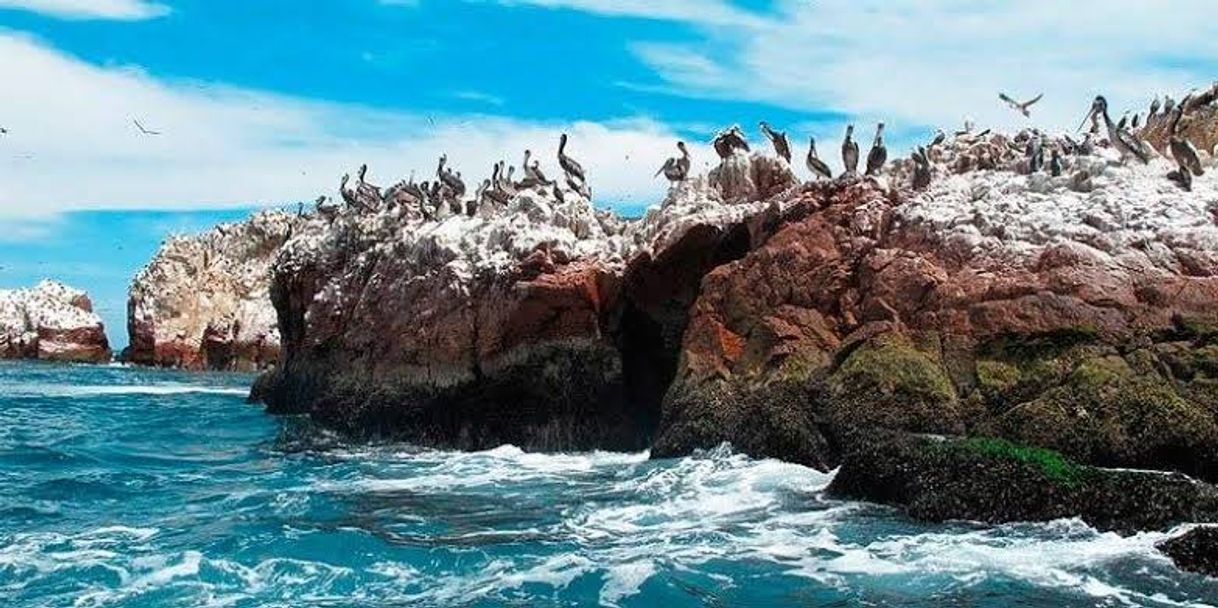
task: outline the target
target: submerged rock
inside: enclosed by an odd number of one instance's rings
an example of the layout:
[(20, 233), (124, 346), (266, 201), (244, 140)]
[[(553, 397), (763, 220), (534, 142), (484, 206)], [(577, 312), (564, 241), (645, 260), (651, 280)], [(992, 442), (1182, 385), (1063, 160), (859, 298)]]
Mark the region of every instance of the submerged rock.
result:
[(129, 348), (124, 352), (124, 359), (137, 364), (198, 370), (259, 370), (272, 365), (279, 360), (280, 342), (279, 332), (269, 293), (269, 266), (302, 219), (281, 211), (263, 211), (242, 222), (225, 224), (199, 235), (170, 237), (162, 246), (150, 263), (135, 277), (129, 290), (128, 309)]
[(1159, 543), (1157, 548), (1172, 559), (1179, 568), (1212, 577), (1218, 578), (1218, 526), (1197, 526), (1180, 535)]
[(967, 520), (991, 523), (1051, 520), (1076, 516), (1100, 530), (1112, 530), (1127, 533), (1151, 529), (1166, 529), (1181, 523), (1218, 521), (1218, 489), (1178, 473), (1103, 469), (1078, 464), (1052, 451), (1021, 446), (1004, 440), (984, 438), (956, 439), (899, 433), (865, 431), (850, 435), (843, 464), (827, 491), (834, 496), (877, 502), (901, 507), (912, 517), (930, 521)]
[(92, 302), (86, 293), (53, 280), (44, 280), (32, 289), (0, 290), (0, 359), (33, 359), (50, 361), (99, 363), (109, 361), (111, 353), (102, 321), (93, 311)]

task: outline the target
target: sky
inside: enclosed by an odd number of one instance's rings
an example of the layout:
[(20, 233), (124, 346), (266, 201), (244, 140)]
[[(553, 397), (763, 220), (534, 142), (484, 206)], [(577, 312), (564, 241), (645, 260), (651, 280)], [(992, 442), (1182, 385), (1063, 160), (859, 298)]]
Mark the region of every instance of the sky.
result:
[[(789, 133), (801, 158), (811, 135), (833, 166), (845, 123), (857, 123), (864, 142), (882, 119), (895, 155), (940, 129), (953, 130), (969, 117), (982, 127), (1017, 128), (1029, 123), (996, 100), (999, 90), (1024, 99), (1045, 92), (1032, 117), (1038, 127), (1074, 130), (1095, 94), (1106, 94), (1116, 112), (1142, 109), (1160, 92), (1177, 97), (1218, 77), (1218, 26), (1211, 0), (920, 0), (247, 0), (0, 0), (0, 129), (0, 233), (0, 288), (30, 285), (45, 276), (60, 277), (94, 293), (115, 344), (126, 344), (122, 311), (127, 283), (170, 231), (195, 231), (268, 205), (285, 205), (335, 192), (339, 176), (366, 161), (371, 182), (387, 185), (412, 174), (429, 177), (441, 152), (468, 177), (485, 177), (500, 157), (517, 163), (524, 149), (533, 149), (551, 166), (559, 132), (571, 132), (570, 152), (586, 166), (600, 205), (637, 208), (660, 199), (666, 186), (653, 175), (681, 138), (690, 143), (698, 168), (715, 158), (707, 144), (717, 129), (738, 122), (758, 141), (757, 122), (763, 119)], [(142, 134), (135, 121), (160, 135)]]

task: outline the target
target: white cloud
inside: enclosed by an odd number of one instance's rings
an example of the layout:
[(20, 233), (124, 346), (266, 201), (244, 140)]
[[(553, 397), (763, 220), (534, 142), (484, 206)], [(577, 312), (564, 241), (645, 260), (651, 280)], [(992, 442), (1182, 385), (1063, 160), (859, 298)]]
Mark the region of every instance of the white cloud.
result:
[(1218, 50), (1218, 27), (1212, 0), (1164, 0), (1160, 2), (1129, 0), (1023, 0), (1016, 2), (849, 0), (782, 0), (772, 16), (743, 28), (717, 29), (702, 43), (638, 43), (632, 47), (638, 56), (659, 71), (670, 92), (688, 96), (758, 101), (806, 111), (834, 111), (870, 120), (883, 118), (894, 124), (958, 126), (967, 115), (983, 124), (1009, 128), (1027, 123), (996, 100), (1000, 90), (1021, 98), (1047, 93), (1032, 115), (1037, 126), (1074, 129), (1095, 94), (1105, 93), (1116, 109), (1144, 110), (1154, 93), (1170, 93), (1179, 98), (1189, 87), (1209, 84)]
[[(538, 152), (549, 172), (558, 173), (552, 158), (560, 130), (572, 134), (571, 153), (589, 167), (597, 199), (645, 203), (660, 198), (665, 184), (651, 177), (666, 156), (675, 153), (675, 137), (666, 127), (644, 119), (568, 124), (533, 123), (489, 116), (420, 116), (339, 104), (314, 102), (242, 89), (222, 88), (195, 82), (163, 82), (134, 68), (94, 66), (63, 54), (28, 37), (0, 31), (0, 70), (10, 82), (23, 83), (0, 96), (0, 122), (10, 133), (0, 137), (0, 217), (32, 219), (83, 208), (199, 208), (311, 200), (319, 193), (334, 193), (339, 175), (367, 161), (371, 180), (385, 186), (416, 171), (421, 180), (431, 177), (437, 156), (445, 151), (469, 183), (489, 176), (491, 164), (502, 157), (517, 165), (524, 148)], [(132, 121), (137, 119), (160, 136), (141, 135)], [(694, 147), (704, 159), (713, 153)]]
[(132, 21), (149, 19), (162, 16), (171, 12), (167, 6), (145, 0), (0, 0), (0, 8), (27, 10), (66, 19), (83, 20), (95, 19)]

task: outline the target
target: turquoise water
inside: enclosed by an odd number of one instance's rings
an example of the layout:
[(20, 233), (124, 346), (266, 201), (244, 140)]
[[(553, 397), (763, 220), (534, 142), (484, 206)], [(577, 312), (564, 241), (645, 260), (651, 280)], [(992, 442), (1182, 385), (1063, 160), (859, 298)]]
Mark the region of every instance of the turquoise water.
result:
[(107, 367), (0, 364), (0, 606), (774, 606), (1169, 606), (1218, 604), (1218, 582), (1179, 572), (1151, 548), (1160, 533), (1125, 538), (1096, 532), (1076, 521), (988, 528), (963, 524), (931, 526), (911, 522), (888, 508), (827, 499), (821, 492), (831, 476), (797, 466), (742, 457), (724, 448), (686, 459), (652, 462), (643, 454), (527, 454), (509, 446), (473, 454), (424, 450), (405, 445), (348, 445), (300, 420), (272, 418), (242, 401), (248, 377), (186, 374)]

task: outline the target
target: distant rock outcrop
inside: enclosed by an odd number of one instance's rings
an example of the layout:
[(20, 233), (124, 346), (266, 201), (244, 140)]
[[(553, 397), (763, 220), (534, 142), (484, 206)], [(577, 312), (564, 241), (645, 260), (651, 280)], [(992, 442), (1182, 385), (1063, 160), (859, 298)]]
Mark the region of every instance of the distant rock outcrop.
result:
[(302, 222), (296, 215), (275, 210), (257, 213), (247, 221), (222, 225), (197, 236), (175, 236), (166, 241), (151, 262), (134, 279), (128, 295), (128, 331), (130, 344), (123, 358), (137, 364), (201, 370), (261, 370), (279, 360), (280, 336), (269, 294), (269, 268), (278, 251)]
[(1182, 569), (1212, 577), (1218, 578), (1218, 526), (1209, 525), (1194, 527), (1180, 535), (1169, 539), (1158, 544), (1157, 548), (1172, 559), (1175, 564)]
[(50, 361), (99, 363), (109, 361), (111, 352), (101, 319), (93, 311), (92, 302), (86, 293), (55, 281), (45, 280), (32, 289), (8, 290), (0, 291), (0, 359), (33, 359)]

